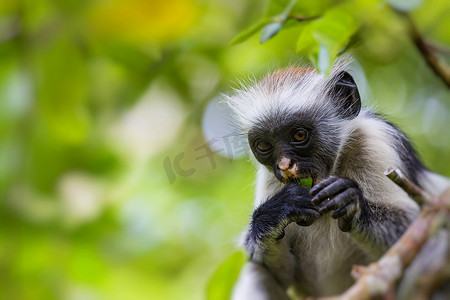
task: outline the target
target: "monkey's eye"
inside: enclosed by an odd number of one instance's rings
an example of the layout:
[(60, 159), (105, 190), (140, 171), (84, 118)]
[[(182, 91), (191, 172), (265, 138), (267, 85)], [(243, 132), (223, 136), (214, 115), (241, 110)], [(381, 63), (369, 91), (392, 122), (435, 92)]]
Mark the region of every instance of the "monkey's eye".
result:
[(272, 144), (268, 143), (270, 142), (263, 141), (259, 141), (256, 145), (257, 149), (262, 152), (267, 152), (271, 150), (272, 148)]
[(299, 130), (295, 132), (292, 138), (293, 138), (293, 142), (304, 142), (307, 138), (307, 132), (304, 130)]

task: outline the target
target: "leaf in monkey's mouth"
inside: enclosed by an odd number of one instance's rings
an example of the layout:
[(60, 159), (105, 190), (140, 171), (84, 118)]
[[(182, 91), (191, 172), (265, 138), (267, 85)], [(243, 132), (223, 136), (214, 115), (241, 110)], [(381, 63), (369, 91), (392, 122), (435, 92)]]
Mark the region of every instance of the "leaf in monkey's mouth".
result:
[(308, 189), (311, 189), (313, 185), (313, 181), (312, 177), (303, 177), (305, 178), (301, 178), (298, 182), (298, 184)]

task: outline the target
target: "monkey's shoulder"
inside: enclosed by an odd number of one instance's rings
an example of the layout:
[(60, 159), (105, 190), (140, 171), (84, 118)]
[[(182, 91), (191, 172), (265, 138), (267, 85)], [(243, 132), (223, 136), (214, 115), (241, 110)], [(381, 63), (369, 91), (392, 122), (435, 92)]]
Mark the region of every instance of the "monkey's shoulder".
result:
[(392, 123), (371, 112), (366, 112), (351, 122), (348, 127), (348, 135), (339, 152), (335, 164), (334, 173), (349, 177), (355, 176), (359, 178), (358, 174), (367, 174), (367, 176), (383, 176), (383, 172), (388, 168), (397, 168), (404, 172), (407, 177), (416, 184), (420, 184), (418, 178), (425, 169), (423, 165), (420, 161), (415, 150), (407, 136), (396, 126)]

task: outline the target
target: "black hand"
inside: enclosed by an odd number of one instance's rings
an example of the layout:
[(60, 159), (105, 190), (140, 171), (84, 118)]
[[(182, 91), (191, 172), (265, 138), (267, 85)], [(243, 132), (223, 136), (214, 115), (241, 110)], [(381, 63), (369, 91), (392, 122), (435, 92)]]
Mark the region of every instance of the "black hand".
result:
[(292, 222), (296, 222), (300, 225), (305, 226), (311, 225), (320, 215), (317, 209), (311, 203), (311, 196), (308, 189), (293, 183), (285, 185), (282, 190), (262, 204), (254, 211), (250, 225), (250, 230), (248, 238), (248, 243), (253, 243), (263, 241), (268, 238), (281, 239), (284, 235), (284, 228)]
[(315, 185), (310, 191), (310, 193), (313, 197), (312, 204), (318, 207), (321, 214), (325, 214), (333, 210), (332, 218), (338, 219), (338, 226), (342, 231), (347, 232), (351, 230), (353, 218), (356, 213), (359, 209), (362, 198), (362, 193), (355, 181), (345, 178), (331, 177)]

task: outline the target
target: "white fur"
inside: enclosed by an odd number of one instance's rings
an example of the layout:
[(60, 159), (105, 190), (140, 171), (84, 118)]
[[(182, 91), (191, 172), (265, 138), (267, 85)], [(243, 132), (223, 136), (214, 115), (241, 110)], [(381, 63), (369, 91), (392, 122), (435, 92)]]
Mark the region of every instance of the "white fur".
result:
[(230, 106), (245, 133), (260, 119), (269, 114), (282, 108), (287, 111), (300, 111), (304, 108), (316, 108), (318, 113), (326, 113), (327, 101), (326, 92), (333, 83), (330, 79), (342, 70), (349, 60), (343, 59), (336, 64), (331, 73), (329, 78), (314, 71), (304, 73), (300, 76), (301, 71), (296, 71), (282, 73), (277, 76), (272, 76), (279, 73), (269, 74), (266, 79), (259, 82), (252, 81), (248, 83), (241, 83), (241, 88), (236, 90), (233, 96), (224, 95), (224, 101)]

